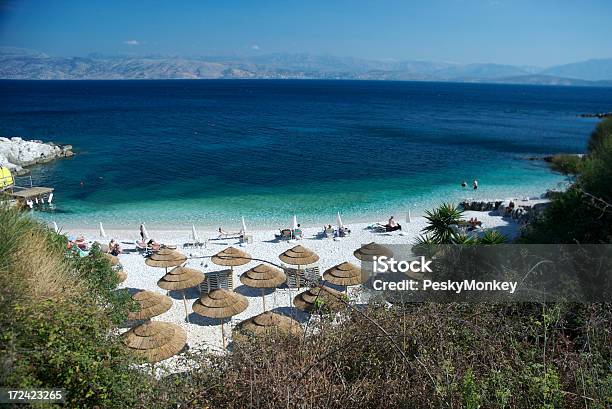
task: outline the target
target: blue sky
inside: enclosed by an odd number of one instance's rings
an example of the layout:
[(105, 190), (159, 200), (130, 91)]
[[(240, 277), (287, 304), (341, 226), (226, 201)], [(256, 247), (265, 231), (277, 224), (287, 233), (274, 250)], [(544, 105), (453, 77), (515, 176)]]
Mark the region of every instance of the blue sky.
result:
[(326, 54), (377, 59), (450, 61), (463, 63), (484, 62), (547, 66), (594, 58), (612, 58), (612, 0), (423, 0), (319, 1), (315, 0), (257, 1), (140, 1), (88, 0), (74, 1), (26, 0), (22, 1), (0, 0), (0, 45), (35, 49), (57, 56), (86, 55), (93, 52), (106, 54), (233, 55), (267, 54), (276, 52)]

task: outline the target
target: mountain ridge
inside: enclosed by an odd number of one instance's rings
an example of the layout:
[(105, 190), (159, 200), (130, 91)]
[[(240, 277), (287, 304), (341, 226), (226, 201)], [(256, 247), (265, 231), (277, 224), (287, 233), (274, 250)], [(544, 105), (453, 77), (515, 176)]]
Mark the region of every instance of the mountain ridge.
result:
[(275, 54), (244, 56), (179, 57), (173, 56), (107, 56), (94, 54), (84, 57), (54, 57), (37, 51), (13, 48), (0, 48), (0, 79), (23, 79), (56, 80), (101, 79), (108, 80), (131, 79), (230, 79), (235, 78), (288, 79), (330, 79), (488, 82), (554, 85), (609, 86), (612, 79), (612, 59), (590, 60), (546, 68), (529, 67), (504, 64), (482, 63), (461, 64), (457, 63), (411, 60), (370, 60), (362, 58), (307, 54)]

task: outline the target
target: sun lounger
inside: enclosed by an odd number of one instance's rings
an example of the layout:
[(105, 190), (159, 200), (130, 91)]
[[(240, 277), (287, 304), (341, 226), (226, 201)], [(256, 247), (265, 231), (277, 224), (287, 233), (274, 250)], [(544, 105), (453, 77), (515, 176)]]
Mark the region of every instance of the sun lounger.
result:
[(320, 270), (318, 266), (314, 266), (312, 267), (299, 269), (286, 267), (284, 269), (287, 279), (286, 283), (289, 288), (301, 288), (318, 284), (320, 282), (321, 278)]
[(206, 273), (204, 281), (199, 285), (201, 292), (210, 293), (212, 290), (219, 289), (233, 290), (233, 278), (232, 271), (229, 269), (224, 270)]
[(368, 229), (372, 230), (375, 232), (386, 232), (386, 224), (378, 223), (378, 222), (368, 226)]
[(208, 240), (216, 240), (235, 239), (239, 239), (242, 235), (242, 233), (238, 232), (234, 233), (223, 233), (218, 235), (217, 237), (211, 238)]
[(291, 240), (293, 237), (292, 230), (290, 229), (281, 229), (279, 235), (275, 235), (276, 238), (280, 240)]
[(192, 248), (196, 247), (203, 248), (201, 247), (206, 247), (206, 242), (200, 241), (188, 241), (183, 244), (183, 248), (187, 248), (191, 247)]

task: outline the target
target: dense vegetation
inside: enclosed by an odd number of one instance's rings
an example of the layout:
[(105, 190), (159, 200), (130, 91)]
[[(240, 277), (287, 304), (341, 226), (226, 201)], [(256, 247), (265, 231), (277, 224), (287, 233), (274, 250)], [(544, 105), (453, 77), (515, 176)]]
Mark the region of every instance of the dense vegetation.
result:
[(547, 210), (543, 218), (531, 224), (524, 241), (532, 243), (612, 243), (612, 118), (608, 118), (600, 122), (590, 139), (588, 155), (581, 160), (575, 171), (575, 180), (572, 186), (566, 191), (557, 195)]
[(141, 374), (129, 369), (131, 360), (117, 338), (110, 332), (125, 319), (129, 297), (125, 291), (116, 291), (117, 278), (108, 261), (95, 249), (90, 256), (83, 258), (68, 250), (66, 237), (56, 234), (40, 224), (14, 210), (0, 208), (0, 384), (21, 388), (44, 387), (59, 387), (68, 390), (68, 405), (72, 407), (82, 406), (127, 407), (138, 396), (142, 383)]
[[(232, 351), (221, 357), (198, 352), (186, 355), (191, 371), (154, 380), (147, 371), (135, 370), (134, 360), (125, 353), (116, 330), (123, 321), (129, 304), (125, 293), (116, 289), (116, 276), (98, 251), (82, 259), (66, 249), (66, 239), (27, 217), (5, 208), (0, 209), (0, 384), (18, 387), (62, 387), (68, 389), (68, 407), (163, 407), (278, 408), (282, 407), (429, 408), (604, 408), (612, 406), (612, 373), (610, 369), (611, 311), (609, 304), (449, 304), (415, 303), (390, 305), (379, 298), (365, 307), (346, 304), (337, 315), (311, 318), (304, 338), (275, 337), (251, 339), (232, 345)], [(532, 225), (523, 241), (539, 243), (611, 243), (612, 218), (608, 204), (612, 202), (612, 128), (609, 120), (598, 127), (591, 140), (589, 155), (581, 163), (574, 186), (554, 200), (542, 219)], [(428, 212), (429, 224), (420, 242), (464, 243), (469, 239), (457, 234), (449, 227), (460, 220), (461, 212), (450, 204)], [(481, 245), (505, 242), (504, 237), (492, 232), (480, 241)]]

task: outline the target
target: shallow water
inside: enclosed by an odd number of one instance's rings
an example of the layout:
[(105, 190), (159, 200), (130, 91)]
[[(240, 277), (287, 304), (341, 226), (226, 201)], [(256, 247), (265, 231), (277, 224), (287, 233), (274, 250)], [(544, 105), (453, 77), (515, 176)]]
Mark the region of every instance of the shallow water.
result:
[[(241, 215), (252, 225), (286, 225), (294, 212), (302, 223), (332, 223), (338, 210), (346, 220), (386, 219), (390, 213), (405, 214), (409, 208), (415, 215), (442, 201), (457, 201), (465, 197), (494, 198), (538, 195), (564, 181), (562, 176), (551, 172), (542, 162), (526, 160), (530, 156), (564, 152), (583, 152), (596, 120), (576, 117), (578, 113), (608, 111), (612, 105), (611, 88), (554, 87), (408, 82), (221, 80), (217, 81), (0, 81), (0, 134), (73, 144), (78, 156), (33, 169), (35, 183), (55, 186), (56, 210), (36, 215), (66, 226), (94, 227), (100, 220), (112, 226), (137, 225), (141, 220), (156, 226), (238, 226)], [(476, 177), (481, 185), (477, 192), (459, 187), (463, 179), (470, 183)]]

